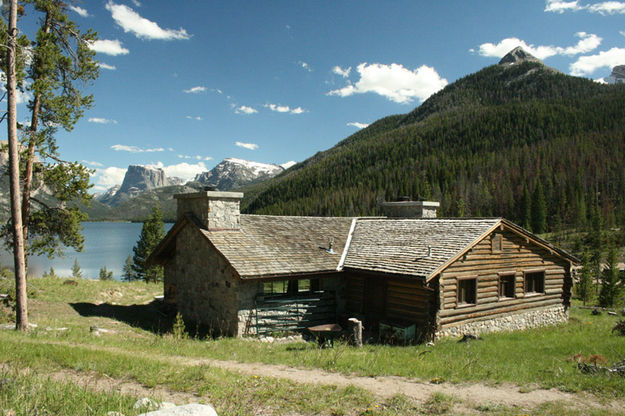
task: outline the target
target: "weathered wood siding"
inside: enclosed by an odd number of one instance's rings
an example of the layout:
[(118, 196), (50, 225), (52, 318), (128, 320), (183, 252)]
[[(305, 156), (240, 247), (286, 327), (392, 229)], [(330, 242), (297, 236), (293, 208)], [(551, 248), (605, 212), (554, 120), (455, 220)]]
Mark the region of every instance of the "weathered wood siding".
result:
[[(348, 272), (345, 278), (346, 284), (345, 290), (346, 302), (346, 312), (363, 316), (367, 316), (367, 297), (372, 296), (384, 296), (384, 309), (378, 320), (402, 321), (408, 323), (415, 323), (420, 329), (429, 324), (430, 314), (430, 306), (434, 301), (435, 292), (424, 286), (423, 279), (416, 278), (353, 272)], [(383, 279), (386, 283), (385, 293), (379, 293), (369, 294), (365, 293), (367, 285), (365, 279)]]
[[(477, 244), (464, 256), (460, 258), (440, 274), (440, 310), (438, 314), (439, 329), (452, 325), (499, 316), (519, 311), (564, 304), (568, 306), (570, 295), (570, 266), (568, 262), (552, 252), (509, 230), (500, 228)], [(457, 283), (460, 278), (477, 278), (477, 290), (476, 303), (472, 305), (457, 305)], [(524, 273), (545, 271), (544, 293), (525, 294), (524, 289)], [(500, 275), (513, 273), (515, 277), (515, 298), (499, 298), (499, 281)], [(503, 237), (502, 251), (492, 251), (491, 240), (497, 233)]]

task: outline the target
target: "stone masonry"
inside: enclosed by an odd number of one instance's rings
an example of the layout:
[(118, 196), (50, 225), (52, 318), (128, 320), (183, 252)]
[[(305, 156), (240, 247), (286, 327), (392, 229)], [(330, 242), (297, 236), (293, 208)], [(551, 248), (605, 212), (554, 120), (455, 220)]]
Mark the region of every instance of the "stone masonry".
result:
[(243, 197), (243, 193), (235, 192), (204, 191), (196, 193), (180, 194), (173, 195), (178, 200), (177, 209), (177, 218), (179, 219), (185, 214), (189, 213), (193, 214), (203, 227), (209, 230), (236, 230), (240, 228), (240, 201)]
[(552, 307), (530, 310), (514, 314), (510, 314), (493, 318), (474, 321), (455, 326), (444, 328), (436, 332), (436, 338), (440, 338), (450, 336), (461, 336), (465, 334), (469, 334), (476, 335), (486, 333), (502, 331), (519, 330), (562, 323), (568, 321), (568, 310), (562, 305), (557, 305)]

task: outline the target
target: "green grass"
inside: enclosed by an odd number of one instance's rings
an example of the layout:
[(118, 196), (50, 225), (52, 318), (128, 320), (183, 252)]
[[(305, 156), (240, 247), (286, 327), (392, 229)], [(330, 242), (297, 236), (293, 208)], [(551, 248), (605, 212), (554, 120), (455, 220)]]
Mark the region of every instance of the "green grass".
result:
[[(625, 359), (625, 338), (610, 332), (617, 320), (623, 318), (606, 315), (592, 316), (590, 310), (573, 308), (568, 324), (524, 331), (484, 335), (482, 340), (464, 343), (451, 339), (442, 340), (434, 345), (400, 346), (367, 345), (359, 349), (338, 342), (334, 348), (320, 349), (313, 343), (269, 344), (239, 339), (176, 339), (171, 334), (171, 319), (164, 318), (152, 300), (161, 290), (161, 286), (135, 282), (131, 283), (78, 280), (78, 285), (64, 285), (65, 278), (29, 279), (30, 303), (30, 321), (39, 325), (26, 334), (0, 330), (0, 362), (43, 373), (66, 369), (80, 373), (95, 373), (148, 386), (165, 386), (173, 391), (194, 392), (206, 398), (218, 408), (220, 415), (249, 415), (267, 408), (273, 413), (369, 415), (412, 414), (452, 414), (458, 399), (434, 395), (424, 403), (418, 404), (402, 396), (377, 402), (371, 393), (358, 389), (298, 385), (287, 381), (242, 375), (204, 365), (188, 366), (179, 362), (181, 357), (259, 362), (320, 369), (365, 376), (394, 375), (426, 381), (438, 379), (448, 382), (477, 382), (489, 384), (513, 383), (528, 393), (538, 388), (554, 388), (570, 392), (589, 392), (607, 400), (625, 398), (625, 379), (617, 376), (581, 374), (570, 359), (574, 354), (601, 354), (611, 363)], [(530, 414), (585, 414), (577, 409), (551, 403)], [(492, 415), (524, 414), (517, 409), (483, 405), (479, 412)], [(11, 280), (0, 279), (0, 294), (11, 290)], [(89, 330), (92, 325), (112, 331), (97, 337)], [(3, 409), (14, 408), (5, 397), (1, 403)], [(60, 394), (69, 397), (74, 393), (61, 386)], [(37, 386), (42, 380), (25, 381)], [(6, 310), (0, 320), (9, 321)], [(595, 410), (596, 415), (606, 414)]]
[(14, 369), (6, 368), (0, 368), (0, 413), (4, 415), (105, 415), (109, 412), (119, 412), (128, 416), (139, 414), (140, 410), (133, 409), (136, 398), (114, 392), (95, 392), (86, 388), (70, 383), (65, 383), (52, 380), (48, 377), (39, 376), (27, 371), (20, 372)]

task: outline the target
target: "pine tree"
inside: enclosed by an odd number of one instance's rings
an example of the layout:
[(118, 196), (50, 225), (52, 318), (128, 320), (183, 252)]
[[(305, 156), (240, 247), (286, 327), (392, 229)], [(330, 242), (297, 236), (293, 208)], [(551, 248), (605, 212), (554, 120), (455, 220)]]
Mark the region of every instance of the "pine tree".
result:
[(585, 251), (582, 256), (582, 267), (580, 270), (579, 277), (575, 285), (575, 292), (578, 298), (582, 300), (584, 305), (589, 301), (592, 295), (593, 287), (592, 270), (590, 262), (590, 257), (589, 252)]
[(99, 280), (105, 281), (108, 280), (114, 280), (113, 275), (113, 271), (108, 271), (105, 265), (104, 267), (100, 269), (99, 274)]
[(601, 281), (601, 287), (599, 295), (599, 305), (603, 307), (610, 307), (614, 306), (620, 296), (621, 288), (619, 284), (619, 271), (617, 263), (617, 255), (616, 248), (612, 245), (609, 250), (607, 260), (607, 268), (603, 271)]
[(129, 255), (126, 259), (123, 267), (122, 274), (122, 279), (125, 281), (132, 281), (137, 280), (136, 274), (135, 273), (133, 269), (133, 264), (132, 257)]
[(526, 185), (525, 187), (524, 185), (522, 197), (520, 203), (520, 221), (523, 228), (530, 230), (531, 228), (531, 200), (529, 192)]
[[(20, 211), (19, 219), (12, 210), (11, 221), (2, 227), (1, 233), (8, 245), (12, 245), (19, 261), (16, 265), (16, 320), (18, 329), (27, 329), (26, 287), (27, 255), (44, 254), (51, 257), (59, 253), (64, 246), (82, 249), (83, 238), (80, 232), (80, 222), (86, 218), (75, 205), (77, 201), (88, 203), (91, 197), (88, 193), (90, 171), (79, 163), (60, 160), (54, 135), (59, 127), (71, 131), (85, 109), (92, 105), (93, 97), (82, 95), (77, 84), (87, 83), (97, 78), (98, 70), (90, 44), (97, 38), (92, 30), (82, 33), (68, 17), (69, 4), (58, 0), (30, 0), (32, 14), (25, 15), (23, 6), (12, 0), (10, 7), (9, 31), (3, 19), (1, 23), (0, 37), (3, 45), (9, 50), (6, 59), (0, 59), (0, 65), (8, 77), (8, 118), (11, 161), (19, 165), (22, 181), (21, 198), (12, 188), (12, 207)], [(15, 108), (11, 103), (16, 85), (28, 90), (33, 95), (28, 104), (31, 124), (23, 130), (27, 149), (18, 156), (13, 145), (16, 127)], [(31, 25), (41, 24), (32, 43), (25, 35), (16, 36), (19, 32), (15, 16), (18, 6), (23, 16), (33, 17)], [(43, 187), (52, 198), (34, 197)], [(13, 229), (19, 229), (21, 236), (17, 236)]]
[(542, 185), (539, 179), (535, 188), (532, 196), (531, 209), (531, 224), (532, 232), (539, 234), (547, 231), (547, 208), (544, 194)]
[(80, 278), (83, 276), (82, 271), (80, 267), (80, 265), (76, 257), (72, 267), (72, 276), (75, 278)]
[(158, 266), (147, 267), (146, 261), (153, 250), (163, 238), (165, 235), (164, 223), (162, 219), (162, 214), (159, 205), (156, 204), (152, 213), (144, 223), (141, 232), (140, 237), (133, 249), (134, 254), (133, 259), (133, 270), (137, 279), (145, 280), (147, 282), (154, 281), (152, 282), (162, 281), (163, 277), (163, 272), (162, 267)]

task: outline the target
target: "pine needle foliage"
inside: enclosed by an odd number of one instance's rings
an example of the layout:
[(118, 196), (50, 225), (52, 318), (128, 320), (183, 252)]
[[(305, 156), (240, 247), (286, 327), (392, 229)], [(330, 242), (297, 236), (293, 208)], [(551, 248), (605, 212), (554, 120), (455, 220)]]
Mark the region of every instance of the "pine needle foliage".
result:
[(150, 266), (145, 262), (149, 256), (165, 235), (165, 229), (160, 206), (156, 204), (152, 213), (143, 224), (140, 237), (133, 249), (133, 262), (132, 269), (134, 272), (134, 277), (139, 280), (143, 280), (147, 282), (155, 282), (162, 281), (163, 277), (163, 271), (161, 266)]

